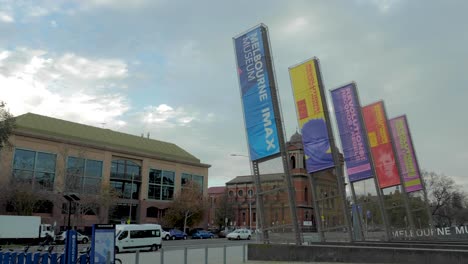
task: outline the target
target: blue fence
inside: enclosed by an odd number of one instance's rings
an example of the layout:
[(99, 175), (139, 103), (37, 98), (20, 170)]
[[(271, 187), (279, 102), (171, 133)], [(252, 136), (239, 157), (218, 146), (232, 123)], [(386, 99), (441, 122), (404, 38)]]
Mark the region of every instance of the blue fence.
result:
[[(65, 264), (65, 256), (63, 253), (59, 254), (55, 253), (44, 253), (38, 252), (34, 253), (28, 252), (29, 253), (19, 252), (0, 252), (0, 264)], [(72, 263), (76, 264), (86, 264), (88, 261), (88, 254), (82, 254), (78, 256), (77, 260)]]

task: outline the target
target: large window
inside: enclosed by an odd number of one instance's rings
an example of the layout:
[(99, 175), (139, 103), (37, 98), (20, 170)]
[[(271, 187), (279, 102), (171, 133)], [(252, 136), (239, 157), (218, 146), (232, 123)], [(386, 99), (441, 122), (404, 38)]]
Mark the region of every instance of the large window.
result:
[(139, 199), (140, 188), (141, 182), (141, 166), (137, 163), (133, 161), (129, 160), (120, 159), (112, 160), (111, 169), (111, 179), (110, 183), (113, 188), (121, 195), (118, 197), (126, 199)]
[(200, 188), (203, 193), (203, 187), (204, 177), (202, 176), (185, 173), (182, 173), (181, 178), (181, 185), (183, 189), (185, 185), (192, 181), (197, 184)]
[(32, 184), (34, 189), (53, 190), (53, 188), (55, 177), (56, 159), (56, 155), (54, 154), (39, 152), (28, 150), (20, 149), (16, 149), (15, 151), (13, 169), (13, 176), (15, 180)]
[(82, 158), (72, 157), (68, 157), (67, 164), (67, 176), (65, 186), (65, 190), (72, 192), (95, 194), (99, 193), (101, 185), (102, 176), (103, 162), (102, 161), (92, 160)]
[(167, 171), (154, 169), (150, 169), (149, 176), (148, 199), (163, 200), (173, 200), (174, 190), (175, 176), (175, 172), (171, 171)]
[(111, 166), (111, 178), (121, 179), (128, 180), (132, 180), (132, 178), (135, 180), (140, 180), (141, 170), (141, 166), (136, 163), (136, 162), (129, 160), (113, 160)]

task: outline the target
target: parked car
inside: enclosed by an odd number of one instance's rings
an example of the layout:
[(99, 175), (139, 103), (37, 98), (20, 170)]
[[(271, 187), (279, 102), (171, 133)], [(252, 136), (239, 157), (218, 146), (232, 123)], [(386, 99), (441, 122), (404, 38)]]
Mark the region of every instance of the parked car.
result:
[(192, 239), (199, 239), (210, 238), (214, 238), (214, 234), (208, 231), (202, 230), (199, 230), (195, 231), (192, 235)]
[[(169, 238), (173, 240), (179, 239), (183, 239), (186, 240), (188, 236), (187, 235), (186, 233), (180, 230), (176, 229), (173, 229), (169, 230)], [(167, 237), (166, 238), (165, 236), (166, 240), (168, 240)]]
[(161, 235), (162, 239), (167, 240), (169, 240), (171, 238), (170, 229), (163, 229)]
[(251, 238), (251, 231), (247, 229), (237, 229), (232, 232), (228, 234), (227, 235), (226, 237), (228, 240), (237, 239), (237, 240), (244, 239), (250, 240)]
[[(86, 244), (87, 243), (90, 241), (89, 237), (78, 232), (77, 233), (77, 242), (80, 243)], [(66, 236), (67, 232), (65, 231), (64, 231), (60, 233), (56, 236), (55, 242), (58, 243), (65, 243)]]
[(236, 229), (229, 228), (225, 230), (222, 230), (217, 234), (219, 238), (226, 238), (226, 236), (230, 233)]

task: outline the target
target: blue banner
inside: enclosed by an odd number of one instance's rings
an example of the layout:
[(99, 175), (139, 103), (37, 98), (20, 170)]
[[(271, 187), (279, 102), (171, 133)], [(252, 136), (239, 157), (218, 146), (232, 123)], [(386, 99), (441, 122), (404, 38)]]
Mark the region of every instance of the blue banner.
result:
[(66, 248), (65, 250), (66, 264), (75, 264), (78, 254), (77, 236), (77, 232), (74, 230), (70, 230), (66, 231)]
[(264, 42), (264, 36), (267, 40), (266, 29), (263, 25), (259, 26), (234, 39), (234, 41), (237, 63), (237, 68), (242, 99), (245, 123), (248, 140), (250, 157), (252, 161), (274, 155), (280, 152), (276, 121), (273, 109), (272, 92), (271, 83), (274, 83), (273, 76), (269, 76), (269, 67), (272, 65), (265, 55), (266, 52), (269, 48), (268, 43)]
[(371, 160), (369, 154), (369, 149), (363, 123), (361, 117), (361, 109), (357, 95), (355, 84), (353, 83), (336, 89), (331, 92), (337, 122), (345, 160), (349, 181), (353, 182), (373, 177), (371, 166)]

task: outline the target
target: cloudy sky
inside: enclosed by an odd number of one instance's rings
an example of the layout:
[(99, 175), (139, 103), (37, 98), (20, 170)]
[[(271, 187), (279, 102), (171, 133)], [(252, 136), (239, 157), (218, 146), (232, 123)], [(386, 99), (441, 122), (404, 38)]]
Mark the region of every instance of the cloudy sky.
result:
[(211, 166), (209, 173), (209, 186), (221, 185), (236, 176), (250, 173), (248, 158), (229, 156), (233, 153), (248, 155), (233, 48), (232, 37), (259, 23), (265, 23), (269, 29), (287, 139), (296, 131), (297, 123), (287, 67), (314, 56), (320, 58), (326, 90), (334, 88), (354, 80), (358, 84), (362, 105), (384, 99), (389, 117), (407, 113), (420, 165), (423, 169), (452, 176), (468, 187), (466, 167), (468, 160), (468, 121), (466, 107), (468, 77), (466, 63), (468, 59), (468, 21), (466, 14), (468, 1), (389, 0), (283, 1), (218, 1), (120, 0), (40, 1), (0, 0), (0, 97), (15, 116), (31, 112), (138, 135), (149, 132), (151, 138), (175, 143)]

